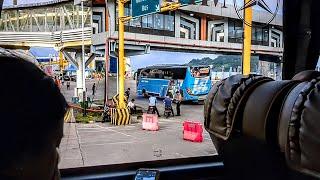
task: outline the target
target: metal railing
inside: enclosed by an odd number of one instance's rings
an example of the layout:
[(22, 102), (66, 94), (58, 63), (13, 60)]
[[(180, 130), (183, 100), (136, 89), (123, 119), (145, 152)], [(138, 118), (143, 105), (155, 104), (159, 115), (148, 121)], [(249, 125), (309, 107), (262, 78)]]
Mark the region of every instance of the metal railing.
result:
[[(0, 46), (3, 45), (8, 45), (13, 44), (11, 45), (22, 44), (30, 44), (37, 43), (41, 44), (54, 45), (63, 43), (81, 41), (82, 39), (82, 29), (80, 28), (78, 29), (69, 30), (50, 32), (0, 32)], [(90, 27), (86, 27), (88, 28), (84, 28), (84, 40), (91, 40), (92, 30)]]

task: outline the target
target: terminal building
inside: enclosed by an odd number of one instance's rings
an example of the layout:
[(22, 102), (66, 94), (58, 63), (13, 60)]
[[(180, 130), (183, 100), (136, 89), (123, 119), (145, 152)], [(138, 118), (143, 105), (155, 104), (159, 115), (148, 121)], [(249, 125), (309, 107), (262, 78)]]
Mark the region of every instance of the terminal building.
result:
[[(96, 66), (101, 68), (101, 64), (105, 61), (105, 53), (109, 51), (112, 57), (117, 57), (118, 27), (117, 4), (115, 0), (96, 0), (86, 1), (83, 11), (79, 5), (80, 0), (54, 0), (43, 3), (35, 3), (5, 6), (0, 20), (0, 46), (11, 48), (23, 48), (27, 49), (33, 46), (52, 47), (59, 51), (63, 52), (69, 61), (77, 67), (77, 54), (81, 52), (82, 36), (83, 29), (83, 33), (86, 55), (90, 62), (86, 62), (86, 66), (92, 61), (96, 62)], [(201, 5), (189, 5), (172, 12), (153, 14), (133, 19), (125, 24), (125, 53), (126, 57), (148, 53), (152, 50), (183, 52), (230, 54), (241, 54), (243, 38), (243, 23), (239, 18), (232, 4), (227, 4), (219, 3), (215, 6), (213, 1), (209, 1), (207, 6)], [(267, 12), (258, 10), (254, 10), (253, 14), (252, 43), (252, 54), (259, 56), (260, 60), (279, 63), (280, 65), (283, 48), (282, 15), (278, 13), (275, 17), (268, 25), (264, 24), (269, 20), (271, 15)], [(126, 15), (130, 16), (131, 12), (130, 2), (128, 2), (125, 8)], [(82, 28), (82, 14), (84, 17), (84, 28)], [(109, 42), (109, 49), (106, 50), (106, 43)]]

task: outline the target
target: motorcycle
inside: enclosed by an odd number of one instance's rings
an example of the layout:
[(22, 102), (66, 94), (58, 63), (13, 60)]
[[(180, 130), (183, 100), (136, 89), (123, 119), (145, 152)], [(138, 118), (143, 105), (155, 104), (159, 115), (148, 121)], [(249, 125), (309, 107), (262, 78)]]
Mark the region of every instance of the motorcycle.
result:
[(165, 117), (168, 118), (171, 116), (172, 111), (172, 107), (165, 107), (164, 114)]

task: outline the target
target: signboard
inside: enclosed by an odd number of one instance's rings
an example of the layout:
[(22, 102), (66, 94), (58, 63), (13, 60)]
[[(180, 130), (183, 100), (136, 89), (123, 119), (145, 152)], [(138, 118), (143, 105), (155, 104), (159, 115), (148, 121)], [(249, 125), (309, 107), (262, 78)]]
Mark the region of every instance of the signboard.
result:
[(132, 18), (134, 18), (147, 15), (150, 14), (160, 12), (160, 1), (162, 0), (131, 0), (132, 12)]

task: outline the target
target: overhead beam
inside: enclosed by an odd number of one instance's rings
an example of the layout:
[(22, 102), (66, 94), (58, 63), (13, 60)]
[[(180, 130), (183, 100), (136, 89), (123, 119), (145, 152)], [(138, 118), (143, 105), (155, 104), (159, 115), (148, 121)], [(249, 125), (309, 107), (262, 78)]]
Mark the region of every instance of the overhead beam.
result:
[(94, 54), (93, 52), (86, 61), (85, 64), (85, 68), (93, 61), (96, 56), (95, 52)]
[(75, 66), (76, 66), (78, 70), (79, 67), (77, 61), (69, 54), (70, 53), (64, 50), (62, 50), (62, 52), (65, 58)]

